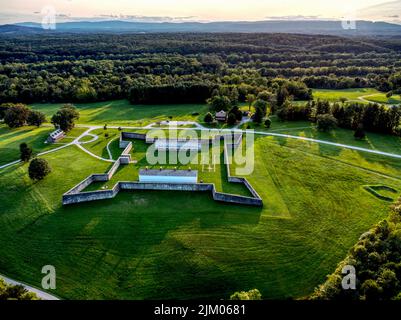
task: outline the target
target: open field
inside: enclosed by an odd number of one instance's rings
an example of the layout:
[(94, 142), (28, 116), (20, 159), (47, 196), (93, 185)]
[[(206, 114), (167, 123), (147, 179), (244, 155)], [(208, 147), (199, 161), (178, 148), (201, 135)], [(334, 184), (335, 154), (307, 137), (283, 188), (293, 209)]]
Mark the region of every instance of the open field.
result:
[(384, 93), (372, 88), (358, 88), (356, 89), (330, 90), (324, 89), (314, 89), (313, 92), (314, 99), (328, 100), (332, 102), (338, 101), (342, 98), (344, 98), (348, 101), (355, 101), (368, 103), (369, 102), (374, 102), (384, 104), (401, 104), (401, 99), (400, 95), (394, 95), (390, 98), (386, 98), (386, 93)]
[(37, 128), (35, 127), (23, 127), (15, 129), (9, 129), (5, 124), (0, 124), (0, 166), (19, 159), (20, 154), (19, 145), (24, 142), (28, 144), (33, 150), (34, 154), (35, 154), (56, 148), (71, 141), (80, 134), (86, 130), (82, 128), (74, 128), (60, 143), (54, 144), (46, 144), (45, 142), (49, 134), (55, 129), (49, 126)]
[[(132, 105), (126, 100), (117, 100), (115, 101), (102, 102), (79, 104), (74, 104), (80, 113), (80, 118), (77, 123), (81, 124), (102, 125), (106, 124), (123, 125), (134, 125), (143, 126), (152, 122), (170, 120), (169, 116), (175, 121), (185, 120), (190, 121), (203, 121), (204, 116), (207, 112), (208, 107), (206, 104), (170, 105)], [(48, 120), (64, 104), (33, 104), (31, 107), (46, 114)], [(194, 113), (199, 113), (199, 115), (194, 115)]]
[[(264, 200), (264, 208), (254, 208), (215, 203), (209, 193), (145, 192), (120, 193), (115, 199), (65, 207), (61, 207), (61, 195), (91, 173), (104, 173), (111, 164), (96, 159), (73, 146), (45, 156), (54, 170), (45, 180), (33, 184), (27, 177), (27, 165), (20, 165), (0, 171), (1, 204), (0, 223), (2, 230), (0, 234), (0, 271), (8, 276), (39, 286), (41, 279), (41, 266), (48, 264), (56, 266), (58, 278), (56, 294), (65, 298), (120, 298), (124, 299), (197, 298), (227, 298), (232, 291), (259, 288), (265, 298), (301, 297), (311, 292), (338, 263), (363, 232), (387, 215), (389, 203), (379, 199), (365, 190), (364, 186), (387, 186), (401, 192), (401, 160), (329, 146), (283, 138), (256, 136), (254, 172), (247, 178)], [(382, 148), (381, 144), (390, 151), (399, 152), (398, 142), (387, 136), (373, 137), (372, 147)], [(133, 165), (119, 171), (116, 175), (135, 178)], [(145, 151), (145, 147), (135, 142), (133, 156), (139, 160)], [(94, 152), (103, 153), (104, 141), (98, 146), (92, 146)]]

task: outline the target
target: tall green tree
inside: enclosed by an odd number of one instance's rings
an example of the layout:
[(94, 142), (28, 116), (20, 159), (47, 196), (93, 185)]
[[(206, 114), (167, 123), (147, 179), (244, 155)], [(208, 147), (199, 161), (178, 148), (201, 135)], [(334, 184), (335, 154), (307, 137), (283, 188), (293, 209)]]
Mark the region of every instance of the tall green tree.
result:
[(31, 110), (29, 113), (27, 120), (27, 123), (30, 125), (39, 127), (46, 121), (46, 117), (45, 114), (39, 111), (35, 110)]
[(11, 128), (15, 128), (23, 126), (27, 123), (27, 121), (30, 111), (28, 107), (26, 105), (22, 104), (16, 104), (7, 109), (4, 116), (4, 122)]
[(57, 111), (58, 112), (52, 116), (51, 122), (57, 127), (66, 132), (67, 132), (74, 128), (75, 124), (75, 121), (79, 119), (79, 113), (76, 108), (71, 105), (67, 104), (69, 105), (64, 105), (61, 109)]
[(19, 147), (20, 151), (20, 158), (22, 162), (27, 162), (31, 159), (33, 152), (32, 148), (27, 145), (27, 143), (23, 142), (25, 143), (21, 143)]
[(29, 166), (28, 169), (29, 177), (33, 180), (37, 181), (38, 180), (43, 180), (50, 172), (51, 174), (51, 168), (48, 162), (44, 159), (38, 158), (36, 158), (31, 161)]

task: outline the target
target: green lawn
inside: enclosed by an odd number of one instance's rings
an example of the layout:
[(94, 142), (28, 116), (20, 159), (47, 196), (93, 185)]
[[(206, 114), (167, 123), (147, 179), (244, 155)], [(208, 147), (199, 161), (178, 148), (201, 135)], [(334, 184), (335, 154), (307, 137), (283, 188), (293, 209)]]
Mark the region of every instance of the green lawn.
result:
[(75, 128), (70, 132), (66, 138), (55, 144), (47, 144), (45, 142), (51, 132), (55, 129), (49, 126), (37, 128), (27, 126), (15, 129), (9, 129), (5, 124), (0, 124), (0, 166), (19, 159), (20, 154), (19, 149), (19, 145), (24, 142), (28, 144), (33, 150), (35, 154), (59, 147), (64, 144), (72, 141), (74, 138), (86, 130), (82, 128)]
[(378, 90), (371, 88), (358, 88), (354, 89), (331, 90), (325, 89), (313, 89), (313, 95), (315, 99), (328, 100), (333, 102), (338, 101), (342, 98), (346, 98), (348, 100), (358, 100), (358, 98), (368, 95), (377, 94), (381, 94)]
[(401, 154), (401, 138), (393, 135), (385, 135), (369, 132), (366, 133), (366, 139), (358, 140), (354, 138), (354, 132), (346, 129), (338, 128), (331, 132), (322, 132), (317, 130), (314, 124), (306, 121), (281, 121), (275, 116), (271, 116), (272, 124), (270, 129), (265, 128), (263, 125), (257, 126), (252, 123), (242, 125), (242, 130), (248, 125), (250, 129), (254, 129), (254, 130), (268, 133), (287, 134), (293, 136), (298, 136), (327, 141), (369, 149), (392, 153)]
[(399, 95), (393, 95), (392, 97), (388, 98), (385, 93), (378, 93), (380, 94), (376, 94), (366, 97), (365, 99), (370, 101), (373, 102), (385, 104), (390, 104), (392, 105), (397, 104), (401, 104), (401, 96)]
[[(2, 207), (0, 214), (0, 273), (40, 287), (42, 265), (53, 264), (57, 271), (57, 289), (55, 293), (64, 298), (126, 299), (201, 298), (227, 298), (233, 291), (259, 288), (265, 298), (277, 298), (302, 297), (310, 293), (316, 285), (322, 283), (361, 235), (375, 223), (387, 216), (389, 203), (381, 200), (365, 190), (366, 185), (391, 187), (401, 192), (401, 161), (365, 153), (284, 138), (258, 136), (255, 145), (256, 154), (253, 173), (247, 178), (264, 200), (264, 208), (253, 208), (214, 202), (209, 193), (161, 192), (122, 192), (115, 199), (62, 207), (61, 202), (62, 194), (91, 173), (104, 173), (111, 165), (91, 157), (73, 146), (45, 156), (54, 171), (44, 180), (35, 184), (28, 179), (26, 164), (0, 170), (0, 200)], [(387, 143), (386, 147), (396, 153), (397, 142)], [(145, 149), (138, 144), (135, 149), (139, 158)], [(388, 136), (376, 137), (378, 145), (388, 140)], [(121, 175), (135, 175), (134, 170)]]
[[(207, 104), (167, 105), (132, 105), (126, 100), (111, 101), (80, 104), (73, 104), (78, 108), (80, 115), (79, 124), (86, 124), (99, 125), (110, 124), (123, 126), (136, 125), (141, 126), (158, 121), (169, 120), (171, 116), (173, 121), (203, 121), (204, 116), (208, 110)], [(30, 106), (36, 110), (44, 112), (49, 119), (64, 104), (34, 104)], [(193, 115), (198, 112), (200, 115)]]

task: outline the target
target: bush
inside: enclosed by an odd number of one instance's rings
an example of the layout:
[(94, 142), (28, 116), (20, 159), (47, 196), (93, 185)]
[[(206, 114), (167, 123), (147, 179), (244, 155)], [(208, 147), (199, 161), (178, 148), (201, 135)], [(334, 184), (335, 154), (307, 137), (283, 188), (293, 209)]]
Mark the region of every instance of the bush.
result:
[(51, 171), (51, 167), (45, 159), (36, 158), (31, 161), (28, 169), (29, 177), (33, 180), (41, 180), (45, 178)]
[(333, 115), (329, 114), (323, 114), (317, 116), (317, 129), (320, 131), (327, 132), (332, 130), (336, 128), (337, 124), (337, 120), (336, 119)]
[(272, 121), (271, 120), (270, 118), (267, 118), (264, 123), (264, 124), (266, 128), (270, 128), (271, 126)]

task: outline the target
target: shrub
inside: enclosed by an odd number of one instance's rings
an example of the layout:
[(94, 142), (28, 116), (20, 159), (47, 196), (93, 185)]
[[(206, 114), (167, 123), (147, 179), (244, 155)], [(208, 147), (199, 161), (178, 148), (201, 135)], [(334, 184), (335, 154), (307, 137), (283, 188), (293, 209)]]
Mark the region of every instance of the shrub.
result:
[(266, 128), (270, 128), (271, 126), (272, 121), (271, 120), (270, 118), (267, 118), (264, 123), (264, 124)]
[(29, 177), (33, 180), (41, 180), (45, 178), (51, 171), (51, 167), (45, 159), (36, 158), (31, 161), (28, 169)]

